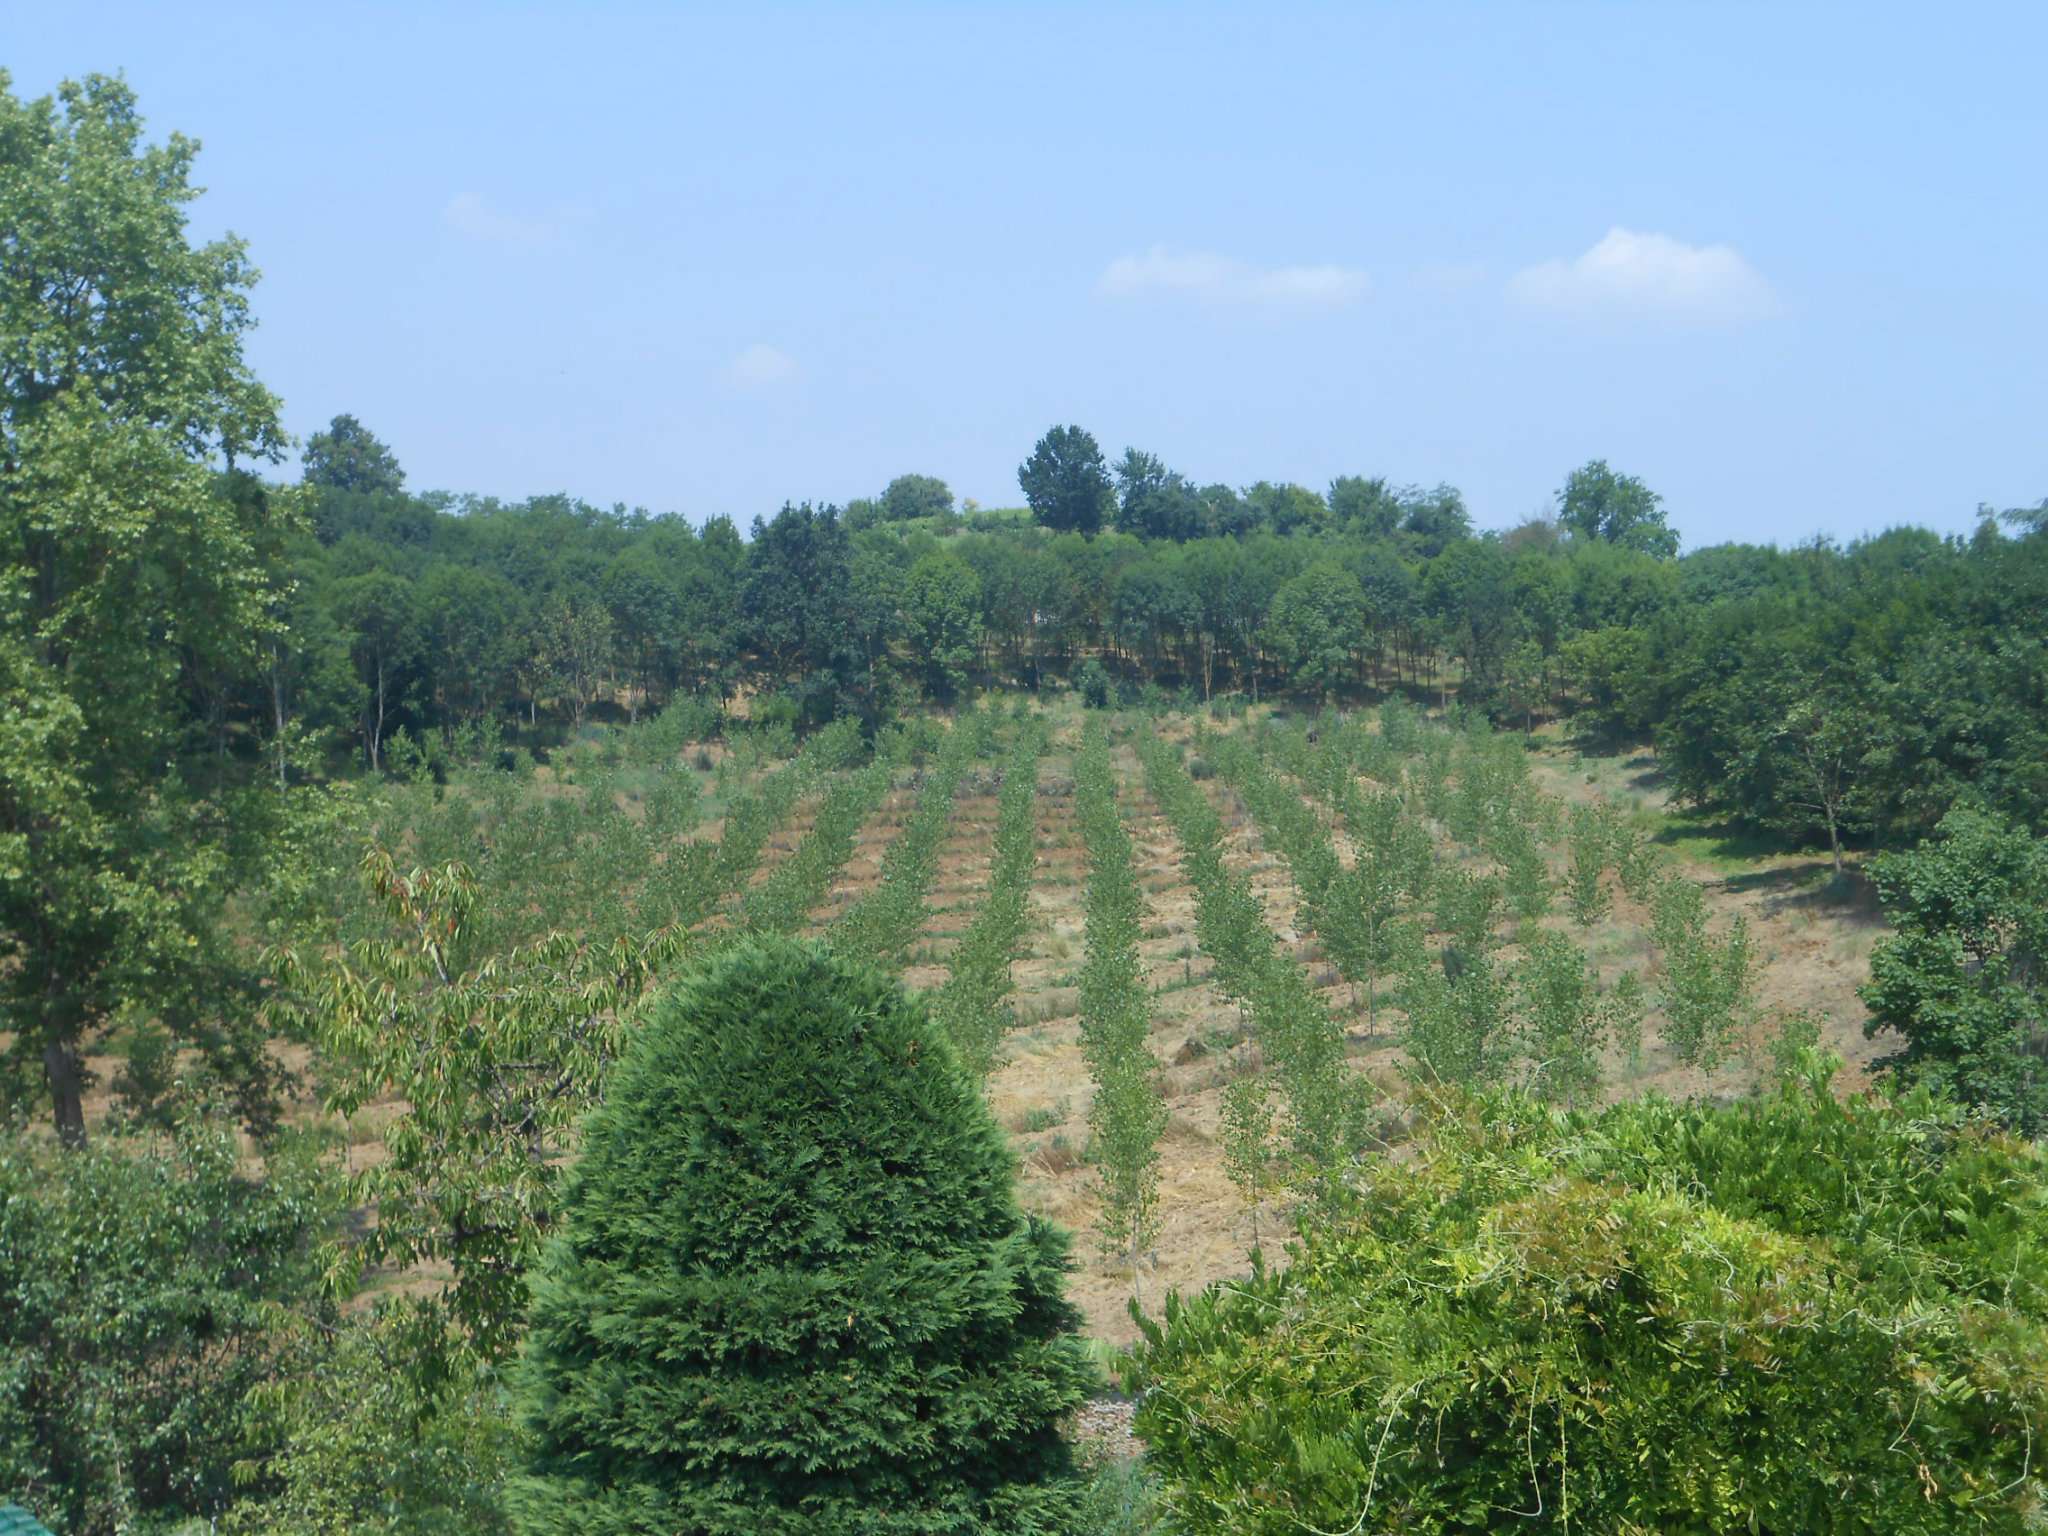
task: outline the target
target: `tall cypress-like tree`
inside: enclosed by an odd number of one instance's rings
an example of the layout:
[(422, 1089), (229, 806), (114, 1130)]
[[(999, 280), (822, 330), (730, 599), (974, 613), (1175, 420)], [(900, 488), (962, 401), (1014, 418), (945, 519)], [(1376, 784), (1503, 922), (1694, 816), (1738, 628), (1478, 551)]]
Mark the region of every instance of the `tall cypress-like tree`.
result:
[(1016, 1207), (1010, 1154), (982, 1099), (923, 1006), (889, 979), (816, 945), (769, 939), (732, 945), (683, 978), (658, 1004), (588, 1123), (561, 1230), (542, 1264), (519, 1382), (536, 1452), (514, 1500), (523, 1530), (801, 1536), (1071, 1531), (1079, 1483), (1057, 1425), (1093, 1382), (1062, 1287), (1067, 1238)]

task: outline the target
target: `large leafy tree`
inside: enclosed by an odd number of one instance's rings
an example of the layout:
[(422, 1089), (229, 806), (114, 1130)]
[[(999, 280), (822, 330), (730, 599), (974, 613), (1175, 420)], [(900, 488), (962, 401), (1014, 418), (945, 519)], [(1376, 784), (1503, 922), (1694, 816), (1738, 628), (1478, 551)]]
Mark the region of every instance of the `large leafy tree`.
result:
[(1676, 555), (1679, 534), (1666, 523), (1661, 496), (1636, 477), (1615, 472), (1604, 460), (1594, 460), (1571, 472), (1557, 496), (1559, 523), (1576, 538), (1611, 542), (1665, 559)]
[(1982, 1105), (2028, 1136), (2048, 1132), (2048, 842), (1990, 812), (1959, 807), (1944, 817), (1932, 838), (1913, 850), (1882, 855), (1873, 862), (1873, 874), (1894, 931), (1876, 946), (1863, 996), (1872, 1013), (1866, 1030), (1899, 1043), (1883, 1064), (1906, 1080), (1933, 1082), (1965, 1103)]
[(1205, 507), (1196, 490), (1179, 473), (1168, 470), (1158, 456), (1130, 447), (1116, 464), (1115, 475), (1118, 492), (1116, 523), (1119, 531), (1150, 539), (1184, 541), (1198, 536), (1203, 530)]
[(1092, 1377), (1060, 1289), (1066, 1239), (1016, 1208), (1009, 1151), (981, 1096), (924, 1008), (892, 981), (811, 945), (751, 940), (717, 954), (656, 1004), (583, 1132), (584, 1155), (570, 1179), (563, 1230), (544, 1255), (522, 1370), (524, 1407), (535, 1441), (531, 1475), (516, 1492), (516, 1511), (526, 1531), (694, 1531), (710, 1536), (882, 1536), (948, 1532), (1020, 1535), (1074, 1529), (1076, 1484), (1058, 1422), (1085, 1397)]
[(755, 520), (747, 553), (746, 573), (741, 595), (741, 613), (762, 670), (771, 683), (781, 685), (832, 665), (845, 640), (843, 620), (850, 579), (851, 548), (847, 532), (835, 509), (805, 505), (785, 505), (772, 521)]
[(362, 495), (395, 495), (402, 491), (405, 476), (393, 452), (352, 414), (337, 415), (326, 430), (310, 435), (302, 453), (303, 480), (310, 485)]
[(1355, 659), (1364, 646), (1364, 597), (1355, 576), (1331, 563), (1314, 565), (1277, 591), (1263, 632), (1267, 646), (1289, 671), (1295, 684), (1321, 701), (1355, 674)]
[(938, 550), (921, 558), (911, 569), (904, 586), (903, 605), (906, 638), (921, 669), (926, 690), (935, 698), (950, 699), (967, 688), (981, 641), (980, 582), (973, 568), (955, 554)]
[(1037, 443), (1031, 455), (1019, 469), (1019, 484), (1038, 523), (1055, 530), (1092, 535), (1100, 529), (1105, 513), (1116, 504), (1101, 450), (1095, 438), (1081, 427), (1069, 425), (1052, 427)]
[(195, 676), (256, 676), (274, 616), (258, 558), (283, 515), (274, 497), (231, 493), (235, 464), (280, 451), (277, 406), (241, 356), (254, 272), (238, 239), (191, 244), (185, 231), (196, 143), (179, 136), (146, 145), (135, 97), (123, 81), (92, 76), (36, 101), (17, 100), (0, 73), (0, 528), (0, 835), (0, 1017), (15, 1085), (39, 1064), (63, 1138), (84, 1141), (85, 1041), (121, 1007), (155, 1014), (209, 1049), (229, 1039), (219, 1025), (238, 987), (211, 924), (262, 809), (191, 789), (178, 765), (188, 745), (186, 697)]
[(263, 1180), (248, 1177), (231, 1132), (186, 1124), (169, 1150), (132, 1153), (113, 1141), (67, 1156), (21, 1137), (0, 1144), (0, 1421), (0, 1487), (63, 1531), (95, 1536), (141, 1530), (206, 1528), (237, 1496), (236, 1464), (273, 1447), (245, 1432), (241, 1409), (276, 1366), (276, 1334), (283, 1312), (331, 1325), (332, 1310), (318, 1301), (322, 1277), (315, 1246), (340, 1214), (334, 1177), (300, 1147), (273, 1146)]
[(904, 521), (921, 518), (948, 519), (954, 510), (954, 497), (946, 482), (934, 476), (919, 474), (904, 474), (892, 480), (879, 497), (880, 517), (885, 521)]

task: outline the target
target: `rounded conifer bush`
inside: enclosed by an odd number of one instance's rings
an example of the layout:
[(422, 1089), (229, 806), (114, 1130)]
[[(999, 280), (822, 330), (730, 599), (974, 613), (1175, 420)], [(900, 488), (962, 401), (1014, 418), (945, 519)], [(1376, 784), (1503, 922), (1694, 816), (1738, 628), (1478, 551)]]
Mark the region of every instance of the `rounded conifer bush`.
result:
[(563, 1225), (540, 1264), (519, 1388), (536, 1449), (513, 1498), (518, 1524), (530, 1532), (732, 1533), (736, 1536), (1067, 1532), (1082, 1489), (1058, 1422), (1086, 1396), (1095, 1379), (1062, 1289), (1067, 1237), (1018, 1210), (1009, 1151), (984, 1102), (921, 1005), (891, 980), (816, 945), (764, 938), (723, 949), (661, 997), (585, 1128), (582, 1159), (568, 1183)]

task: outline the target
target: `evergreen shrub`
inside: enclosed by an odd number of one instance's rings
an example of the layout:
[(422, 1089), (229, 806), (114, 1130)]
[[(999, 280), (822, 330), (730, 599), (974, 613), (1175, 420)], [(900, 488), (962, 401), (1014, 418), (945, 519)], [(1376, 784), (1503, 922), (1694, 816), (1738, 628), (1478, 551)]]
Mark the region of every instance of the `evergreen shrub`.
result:
[(725, 1536), (926, 1536), (1074, 1531), (1083, 1485), (1058, 1426), (1096, 1380), (1062, 1289), (1067, 1237), (1018, 1211), (1007, 1143), (941, 1031), (895, 981), (811, 943), (757, 937), (720, 950), (661, 997), (588, 1123), (560, 1229), (541, 1265), (519, 1387), (535, 1450), (530, 1473), (513, 1490), (514, 1513), (524, 1531)]

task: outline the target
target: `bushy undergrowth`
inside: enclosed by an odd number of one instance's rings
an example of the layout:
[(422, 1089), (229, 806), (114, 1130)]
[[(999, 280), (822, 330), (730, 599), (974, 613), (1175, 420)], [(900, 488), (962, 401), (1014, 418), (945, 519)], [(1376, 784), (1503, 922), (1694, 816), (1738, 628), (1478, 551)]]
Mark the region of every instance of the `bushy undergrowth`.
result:
[(321, 1277), (316, 1245), (339, 1215), (335, 1179), (286, 1143), (275, 1145), (265, 1179), (240, 1168), (232, 1135), (188, 1124), (169, 1146), (131, 1147), (105, 1140), (86, 1150), (62, 1151), (21, 1138), (0, 1145), (0, 1494), (30, 1507), (56, 1530), (86, 1536), (153, 1530), (217, 1518), (249, 1490), (234, 1478), (235, 1465), (255, 1448), (244, 1433), (243, 1402), (275, 1370), (281, 1315), (320, 1309)]
[(2048, 1213), (2042, 1152), (1920, 1095), (1895, 1103), (1835, 1100), (1811, 1055), (1805, 1073), (1766, 1099), (1730, 1108), (1639, 1101), (1591, 1115), (1551, 1111), (1522, 1098), (1452, 1099), (1437, 1106), (1416, 1162), (1373, 1166), (1340, 1213), (1309, 1213), (1289, 1267), (1172, 1303), (1137, 1354), (1149, 1390), (1138, 1420), (1174, 1516), (1192, 1536), (1571, 1529), (1631, 1533), (2012, 1533), (2040, 1528), (2042, 1429), (2048, 1422)]

